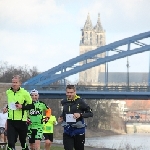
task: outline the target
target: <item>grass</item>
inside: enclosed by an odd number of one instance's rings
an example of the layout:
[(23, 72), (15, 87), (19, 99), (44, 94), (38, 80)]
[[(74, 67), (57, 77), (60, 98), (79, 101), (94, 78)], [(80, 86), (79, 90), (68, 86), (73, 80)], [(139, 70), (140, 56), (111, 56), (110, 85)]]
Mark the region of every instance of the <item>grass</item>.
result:
[(65, 150), (61, 147), (55, 146), (51, 146), (51, 150)]
[[(64, 150), (63, 146), (53, 146), (53, 143), (50, 149), (51, 150)], [(41, 144), (41, 150), (44, 150), (45, 149), (43, 144)]]

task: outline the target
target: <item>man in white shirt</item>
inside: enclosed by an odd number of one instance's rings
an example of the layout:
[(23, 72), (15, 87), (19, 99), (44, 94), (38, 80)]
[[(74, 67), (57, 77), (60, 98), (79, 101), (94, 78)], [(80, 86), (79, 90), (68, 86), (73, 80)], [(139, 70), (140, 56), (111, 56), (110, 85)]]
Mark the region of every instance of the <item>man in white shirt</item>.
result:
[(6, 113), (2, 114), (4, 113), (0, 113), (0, 141), (2, 142), (6, 142), (6, 136), (4, 135), (5, 131), (5, 125), (7, 120), (8, 114)]

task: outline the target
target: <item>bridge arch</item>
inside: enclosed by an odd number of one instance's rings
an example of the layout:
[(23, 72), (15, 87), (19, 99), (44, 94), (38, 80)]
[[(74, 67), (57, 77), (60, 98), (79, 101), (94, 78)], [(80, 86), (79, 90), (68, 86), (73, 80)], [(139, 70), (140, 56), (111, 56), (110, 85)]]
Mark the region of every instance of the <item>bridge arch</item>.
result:
[[(149, 51), (150, 49), (150, 45), (143, 42), (140, 42), (143, 40), (147, 38), (150, 38), (150, 31), (142, 33), (117, 41), (101, 47), (78, 56), (60, 64), (30, 79), (23, 83), (23, 85), (48, 85), (53, 83), (57, 81), (65, 78), (69, 76), (85, 70), (99, 65), (119, 59), (129, 56), (147, 51)], [(98, 58), (96, 57), (97, 55), (105, 52), (109, 52), (110, 51), (116, 51), (119, 53), (109, 56), (107, 56), (103, 58)], [(82, 65), (81, 66), (77, 65), (79, 62), (84, 61), (88, 62), (87, 59), (92, 59), (95, 58), (95, 61), (90, 62)], [(137, 48), (138, 47), (131, 49), (131, 48), (131, 44), (134, 44), (140, 46)], [(126, 49), (124, 50), (117, 49), (122, 46), (126, 46)]]

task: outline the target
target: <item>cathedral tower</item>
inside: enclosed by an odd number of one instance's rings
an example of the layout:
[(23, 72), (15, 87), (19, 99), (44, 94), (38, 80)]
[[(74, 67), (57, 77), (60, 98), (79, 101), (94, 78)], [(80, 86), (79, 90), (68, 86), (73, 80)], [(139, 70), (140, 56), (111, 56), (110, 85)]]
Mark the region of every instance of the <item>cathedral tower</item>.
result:
[[(88, 13), (87, 19), (83, 28), (82, 30), (81, 28), (81, 32), (80, 49), (80, 55), (89, 51), (91, 51), (97, 49), (97, 48), (105, 45), (105, 29), (104, 31), (100, 21), (100, 14), (98, 14), (98, 18), (97, 23), (93, 28), (92, 23), (89, 15)], [(98, 85), (99, 83), (98, 79), (100, 72), (105, 72), (105, 66), (104, 64), (102, 65), (91, 68), (79, 73), (79, 81), (81, 84)], [(96, 56), (98, 57), (105, 57), (105, 53), (103, 53), (98, 55)], [(86, 61), (88, 62), (92, 62), (94, 60), (90, 59)], [(80, 65), (81, 65), (85, 62), (81, 62)]]

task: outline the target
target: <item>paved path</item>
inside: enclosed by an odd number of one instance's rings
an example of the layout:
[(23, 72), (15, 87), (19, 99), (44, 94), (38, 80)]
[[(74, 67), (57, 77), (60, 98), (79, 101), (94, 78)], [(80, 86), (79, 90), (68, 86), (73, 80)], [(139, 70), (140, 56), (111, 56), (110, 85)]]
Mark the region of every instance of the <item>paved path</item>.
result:
[[(114, 150), (116, 149), (103, 148), (94, 148), (89, 146), (85, 146), (85, 150)], [(61, 144), (53, 143), (53, 145), (63, 147), (63, 145)]]
[[(116, 149), (103, 148), (95, 148), (87, 146), (85, 146), (85, 150), (114, 150)], [(63, 147), (63, 145), (62, 144), (58, 144), (54, 143), (51, 145), (56, 146)], [(16, 146), (16, 150), (21, 150), (21, 147), (20, 146)]]

